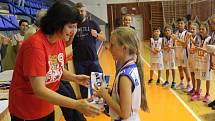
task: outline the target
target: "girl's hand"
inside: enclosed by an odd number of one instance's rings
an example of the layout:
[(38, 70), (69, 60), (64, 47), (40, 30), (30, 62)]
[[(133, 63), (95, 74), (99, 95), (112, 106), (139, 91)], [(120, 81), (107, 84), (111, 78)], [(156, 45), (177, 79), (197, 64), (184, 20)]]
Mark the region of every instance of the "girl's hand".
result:
[(201, 51), (205, 53), (207, 53), (207, 50), (204, 49), (199, 47), (194, 48), (199, 51)]
[(155, 48), (154, 49), (155, 54), (157, 54), (161, 51), (159, 49)]
[(101, 97), (105, 97), (105, 95), (109, 95), (108, 89), (107, 89), (103, 87), (99, 88), (101, 89), (96, 90), (96, 93)]
[(188, 32), (187, 33), (185, 37), (187, 41), (187, 39), (191, 39), (192, 35), (192, 33)]
[(88, 116), (93, 116), (91, 117), (96, 116), (101, 114), (101, 109), (97, 107), (97, 106), (90, 103), (85, 99), (80, 99), (79, 101), (78, 99), (75, 107), (77, 108), (75, 109), (81, 112), (85, 115)]
[(94, 85), (95, 89), (96, 92), (98, 96), (103, 97), (106, 95), (109, 95), (108, 89), (107, 89), (103, 86), (97, 87), (99, 86)]
[(90, 77), (86, 75), (76, 75), (75, 78), (75, 82), (86, 87), (89, 87), (89, 83)]
[(178, 46), (182, 46), (181, 42), (179, 40), (175, 40), (175, 44)]
[(190, 54), (194, 54), (196, 50), (195, 48), (190, 48), (189, 50)]
[(171, 48), (168, 44), (168, 46), (164, 47), (164, 50), (168, 52), (172, 49)]
[(185, 49), (187, 47), (187, 43), (183, 43), (182, 45)]
[(151, 49), (151, 51), (153, 54), (157, 54), (157, 52), (153, 49)]
[(174, 34), (172, 34), (171, 37), (174, 41), (177, 40), (177, 36)]

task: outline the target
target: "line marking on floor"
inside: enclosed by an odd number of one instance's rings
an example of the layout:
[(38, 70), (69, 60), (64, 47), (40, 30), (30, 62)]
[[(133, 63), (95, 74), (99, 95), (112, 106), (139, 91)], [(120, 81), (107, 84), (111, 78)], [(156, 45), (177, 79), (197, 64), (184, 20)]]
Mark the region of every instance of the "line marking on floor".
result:
[[(181, 102), (184, 107), (189, 111), (196, 120), (197, 121), (201, 121), (201, 120), (193, 111), (180, 97), (173, 89), (169, 88), (168, 88), (176, 97), (179, 101), (180, 102)], [(148, 62), (143, 58), (144, 61), (146, 65), (150, 68), (150, 66)], [(160, 78), (163, 83), (164, 81), (164, 80), (162, 77)], [(154, 73), (158, 76), (158, 74), (159, 73), (155, 72)]]

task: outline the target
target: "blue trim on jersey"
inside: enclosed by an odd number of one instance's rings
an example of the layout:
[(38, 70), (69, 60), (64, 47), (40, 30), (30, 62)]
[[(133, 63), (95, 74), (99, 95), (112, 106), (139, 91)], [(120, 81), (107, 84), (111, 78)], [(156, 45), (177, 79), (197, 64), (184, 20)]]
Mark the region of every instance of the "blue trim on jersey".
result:
[(124, 67), (120, 70), (120, 72), (125, 69), (129, 68), (133, 68), (138, 66), (135, 64), (130, 64), (132, 65), (128, 65)]
[(120, 83), (120, 77), (123, 76), (127, 76), (130, 80), (132, 83), (132, 93), (134, 91), (135, 87), (136, 86), (140, 85), (139, 80), (138, 79), (134, 79), (131, 75), (131, 71), (132, 72), (134, 68), (137, 68), (136, 64), (132, 64), (127, 66), (123, 68), (122, 68), (120, 72), (121, 72), (119, 76), (118, 87), (118, 91), (117, 89), (119, 96), (120, 94), (120, 89), (119, 91)]
[(131, 64), (133, 65), (129, 65), (122, 69), (121, 72), (120, 76), (127, 76), (132, 82), (134, 86), (138, 86), (139, 84), (139, 80), (134, 78), (133, 78), (131, 74), (134, 68), (137, 68), (136, 64)]

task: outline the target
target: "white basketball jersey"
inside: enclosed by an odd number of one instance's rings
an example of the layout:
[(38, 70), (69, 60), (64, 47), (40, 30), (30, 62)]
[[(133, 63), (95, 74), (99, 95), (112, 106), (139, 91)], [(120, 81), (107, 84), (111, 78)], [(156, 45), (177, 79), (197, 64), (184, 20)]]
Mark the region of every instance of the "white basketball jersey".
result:
[[(195, 48), (196, 47), (191, 40), (190, 40), (187, 47), (190, 48)], [(199, 35), (195, 35), (193, 38), (197, 44), (198, 42), (199, 44), (200, 36)]]
[[(176, 68), (175, 63), (175, 53), (174, 49), (170, 49), (170, 51), (167, 51), (163, 50), (163, 61), (164, 69), (175, 69)], [(170, 37), (169, 39), (165, 37), (164, 36), (163, 41), (164, 47), (168, 47), (167, 46), (172, 48), (174, 46), (174, 42)]]
[(160, 50), (162, 46), (162, 38), (159, 37), (158, 39), (153, 38), (149, 39), (151, 40), (151, 49), (159, 49)]
[[(131, 100), (132, 98), (132, 108), (131, 106), (132, 111), (129, 118), (124, 120), (121, 119), (121, 121), (140, 121), (140, 119), (137, 112), (140, 108), (141, 102), (141, 85), (138, 70), (136, 64), (132, 61), (130, 61), (121, 68), (118, 73), (115, 79), (115, 80), (111, 95), (114, 100), (119, 104), (120, 103), (119, 88), (119, 84), (120, 76), (126, 76), (131, 80), (134, 87), (134, 91), (133, 89)], [(113, 109), (110, 108), (110, 115), (112, 120), (118, 120), (120, 119), (119, 115), (116, 114)]]
[(212, 36), (209, 36), (204, 39), (201, 38), (200, 45), (201, 48), (206, 49), (206, 46), (210, 43), (211, 37)]
[[(163, 68), (163, 55), (161, 51), (157, 53), (153, 53), (151, 52), (150, 58), (150, 62), (151, 70), (162, 70)], [(151, 40), (151, 48), (152, 50), (155, 49), (161, 50), (162, 45), (162, 41), (163, 39), (159, 37), (158, 39), (153, 38), (149, 39)]]
[[(185, 47), (184, 49), (184, 47), (180, 45), (176, 45), (175, 48), (175, 52), (176, 62), (176, 66), (178, 66), (187, 67), (188, 63), (187, 51)], [(182, 40), (183, 41), (185, 41), (185, 37), (187, 32), (188, 31), (184, 29), (182, 32), (178, 32), (180, 31), (178, 29), (175, 34), (179, 37), (178, 38)]]
[(171, 37), (169, 40), (167, 37), (163, 37), (163, 42), (164, 46), (166, 46), (173, 47), (174, 46), (174, 42)]
[(178, 29), (175, 34), (179, 37), (178, 38), (183, 40), (184, 41), (185, 36), (187, 32), (188, 31), (184, 29), (182, 32), (181, 31), (180, 33)]

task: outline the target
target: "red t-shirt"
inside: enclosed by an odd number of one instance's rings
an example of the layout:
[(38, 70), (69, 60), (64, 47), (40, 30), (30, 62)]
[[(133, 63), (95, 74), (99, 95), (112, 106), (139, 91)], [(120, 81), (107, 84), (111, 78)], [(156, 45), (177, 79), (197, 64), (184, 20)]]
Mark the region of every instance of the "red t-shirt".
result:
[(11, 85), (9, 93), (9, 110), (11, 114), (20, 118), (27, 120), (31, 120), (41, 118), (51, 113), (54, 109), (54, 105), (50, 103), (35, 96), (29, 79), (30, 76), (46, 76), (46, 87), (52, 90), (57, 91), (61, 77), (64, 70), (64, 66), (66, 57), (65, 52), (65, 41), (59, 40), (53, 44), (49, 43), (45, 35), (40, 31), (39, 31), (33, 35), (28, 39), (24, 41), (20, 49), (17, 57), (15, 66)]

